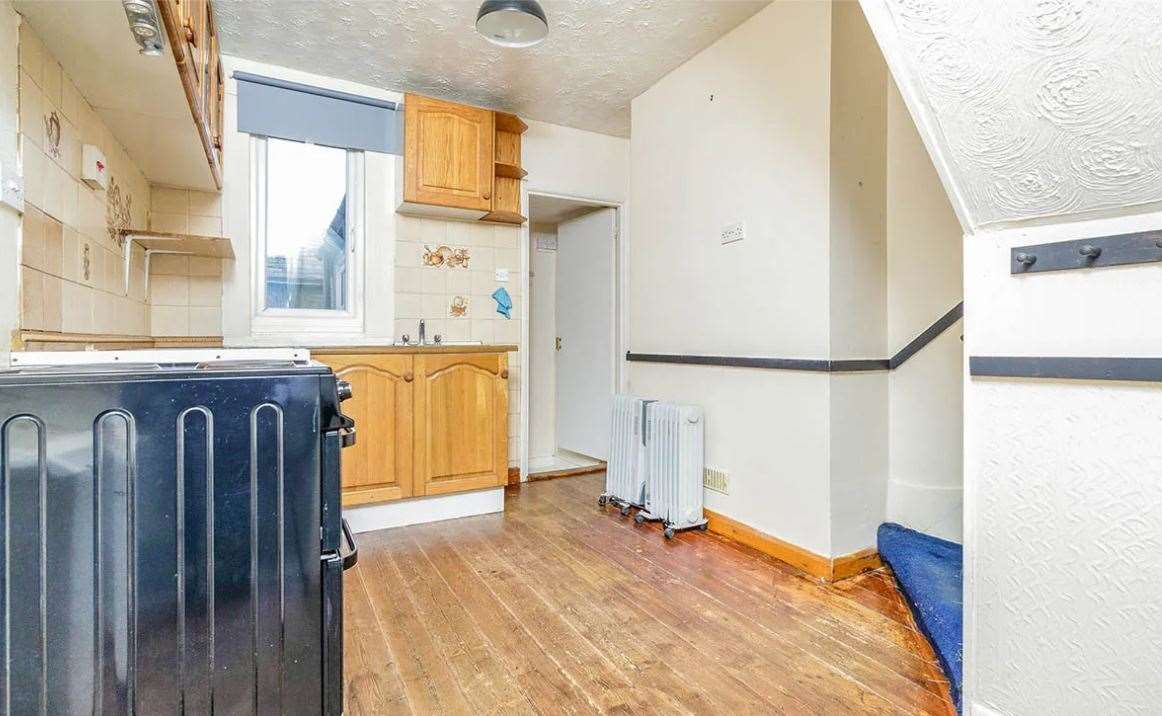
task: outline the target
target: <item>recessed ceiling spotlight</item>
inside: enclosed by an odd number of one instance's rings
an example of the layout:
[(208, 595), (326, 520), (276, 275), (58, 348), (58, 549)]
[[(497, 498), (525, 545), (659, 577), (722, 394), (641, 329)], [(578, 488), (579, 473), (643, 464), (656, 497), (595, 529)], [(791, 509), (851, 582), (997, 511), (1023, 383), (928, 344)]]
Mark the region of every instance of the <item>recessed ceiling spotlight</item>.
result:
[(491, 42), (500, 46), (520, 48), (536, 45), (548, 36), (548, 25), (545, 13), (536, 0), (485, 0), (480, 6), (476, 22), (476, 30)]

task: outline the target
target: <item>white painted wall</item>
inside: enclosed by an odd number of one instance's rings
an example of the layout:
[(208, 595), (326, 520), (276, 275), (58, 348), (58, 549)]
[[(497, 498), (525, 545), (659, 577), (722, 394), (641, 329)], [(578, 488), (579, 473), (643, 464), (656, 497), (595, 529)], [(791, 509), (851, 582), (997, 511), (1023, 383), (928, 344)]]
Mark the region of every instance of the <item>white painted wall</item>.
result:
[[(886, 355), (886, 152), (886, 98), (887, 68), (857, 3), (839, 2), (832, 4), (831, 33), (830, 194), (830, 304), (829, 308), (830, 354), (831, 359), (880, 358)], [(843, 555), (874, 545), (878, 526), (884, 521), (888, 470), (888, 376), (884, 371), (832, 375), (830, 389), (831, 438), (830, 483), (831, 555)]]
[[(1161, 228), (1162, 214), (1152, 211), (1162, 200), (1158, 27), (1162, 20), (1154, 4), (1117, 0), (1099, 3), (911, 3), (894, 0), (862, 0), (880, 44), (967, 234), (964, 239), (965, 349), (970, 356), (1011, 355), (1162, 356), (1162, 274), (1153, 265), (1014, 277), (1008, 271), (1012, 246)], [(1157, 575), (1162, 569), (1162, 451), (1157, 450), (1162, 418), (1162, 386), (1150, 384), (1020, 379), (965, 379), (965, 712), (1019, 716), (1038, 714), (1152, 713), (1162, 701), (1162, 609), (1157, 594)]]
[(529, 335), (530, 366), (529, 371), (529, 459), (552, 457), (556, 452), (556, 353), (555, 349), (556, 327), (556, 251), (540, 251), (536, 247), (539, 236), (555, 240), (557, 233), (556, 225), (532, 225), (530, 246)]
[[(5, 0), (0, 3), (0, 171), (4, 178), (20, 173), (18, 137), (19, 132), (18, 75), (18, 39), (20, 18), (9, 1)], [(10, 348), (10, 337), (19, 324), (19, 270), (20, 216), (13, 210), (0, 206), (0, 362), (5, 360)]]
[[(632, 103), (630, 249), (628, 298), (630, 347), (634, 352), (689, 353), (817, 358), (829, 356), (829, 213), (831, 10), (829, 3), (777, 3), (763, 10), (638, 96)], [(830, 443), (829, 378), (826, 374), (629, 363), (629, 389), (643, 396), (701, 404), (706, 412), (706, 462), (731, 473), (730, 495), (707, 492), (707, 507), (820, 554), (831, 554), (829, 475)], [(736, 221), (746, 222), (748, 239), (724, 246), (719, 241), (720, 228)]]
[[(950, 327), (932, 343), (889, 375), (889, 412), (890, 478), (887, 488), (886, 519), (958, 543), (962, 540), (963, 500), (963, 346), (963, 321)], [(962, 230), (897, 87), (889, 80), (887, 98), (887, 321), (888, 355), (899, 350), (962, 300)]]

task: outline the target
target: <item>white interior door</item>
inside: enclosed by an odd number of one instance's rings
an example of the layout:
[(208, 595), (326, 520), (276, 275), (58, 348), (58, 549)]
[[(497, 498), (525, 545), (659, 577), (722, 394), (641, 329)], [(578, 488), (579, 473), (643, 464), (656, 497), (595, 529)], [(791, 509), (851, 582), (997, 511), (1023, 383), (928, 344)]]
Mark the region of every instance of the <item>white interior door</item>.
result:
[(608, 458), (610, 412), (614, 386), (614, 311), (616, 210), (604, 208), (558, 226), (556, 325), (561, 344), (557, 354), (556, 392), (557, 396), (557, 441), (560, 448), (604, 460)]

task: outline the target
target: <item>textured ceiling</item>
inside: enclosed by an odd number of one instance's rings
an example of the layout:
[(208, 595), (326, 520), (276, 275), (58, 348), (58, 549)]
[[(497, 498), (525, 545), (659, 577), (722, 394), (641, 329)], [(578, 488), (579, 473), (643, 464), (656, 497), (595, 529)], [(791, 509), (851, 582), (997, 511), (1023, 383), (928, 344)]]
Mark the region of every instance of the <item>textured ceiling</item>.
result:
[(629, 136), (630, 101), (674, 68), (768, 4), (768, 0), (541, 0), (551, 25), (548, 39), (535, 48), (509, 49), (493, 46), (475, 32), (476, 1), (380, 0), (214, 0), (215, 15), (224, 53), (385, 88), (416, 92), (514, 112), (523, 117), (619, 136)]
[(892, 34), (904, 76), (916, 88), (936, 143), (948, 162), (954, 190), (960, 195), (970, 227), (1154, 204), (1162, 200), (1162, 42), (1162, 14), (1155, 0), (973, 0), (865, 0), (865, 6), (886, 18), (877, 31), (881, 42)]

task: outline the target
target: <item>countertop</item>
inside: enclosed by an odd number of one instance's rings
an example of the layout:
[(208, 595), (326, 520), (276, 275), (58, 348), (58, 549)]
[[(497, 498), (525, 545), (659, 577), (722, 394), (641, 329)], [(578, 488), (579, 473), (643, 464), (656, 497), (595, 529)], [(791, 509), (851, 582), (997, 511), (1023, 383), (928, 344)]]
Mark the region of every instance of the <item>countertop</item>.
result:
[(510, 344), (448, 344), (434, 345), (430, 344), (421, 346), (385, 345), (307, 347), (313, 355), (394, 354), (444, 354), (467, 353), (503, 353), (514, 352), (518, 350), (518, 346)]

